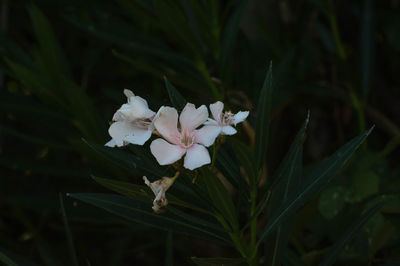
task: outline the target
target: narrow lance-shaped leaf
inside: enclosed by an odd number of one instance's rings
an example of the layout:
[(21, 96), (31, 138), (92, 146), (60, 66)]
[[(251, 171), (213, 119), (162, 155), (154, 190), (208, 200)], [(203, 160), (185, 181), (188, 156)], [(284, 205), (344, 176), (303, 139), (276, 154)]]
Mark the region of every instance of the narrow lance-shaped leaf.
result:
[(201, 168), (202, 175), (197, 182), (201, 182), (205, 186), (212, 201), (215, 207), (219, 212), (231, 225), (234, 229), (237, 228), (237, 224), (235, 208), (230, 195), (223, 184), (215, 174), (207, 168)]
[(88, 146), (114, 163), (123, 167), (128, 170), (135, 171), (133, 172), (138, 172), (138, 170), (143, 171), (141, 174), (146, 173), (151, 174), (157, 177), (162, 177), (164, 174), (161, 168), (154, 165), (150, 165), (145, 158), (140, 157), (140, 153), (137, 155), (132, 154), (118, 149), (106, 147), (107, 146), (97, 144), (83, 139), (83, 140)]
[(168, 80), (165, 76), (164, 78), (166, 87), (167, 88), (170, 99), (171, 102), (176, 109), (181, 110), (183, 109), (186, 104), (186, 100), (184, 98), (178, 91)]
[(272, 91), (273, 87), (272, 74), (272, 63), (271, 61), (263, 86), (260, 91), (258, 105), (256, 116), (257, 116), (256, 121), (255, 151), (257, 168), (261, 169), (263, 165), (268, 143), (270, 122), (270, 117), (272, 101)]
[(167, 212), (162, 214), (155, 214), (152, 210), (150, 201), (149, 203), (143, 202), (123, 196), (118, 195), (94, 193), (95, 194), (87, 193), (80, 193), (76, 194), (68, 194), (72, 197), (93, 205), (131, 221), (165, 230), (183, 234), (196, 236), (201, 238), (218, 240), (223, 242), (230, 243), (230, 242), (226, 234), (220, 231), (216, 231), (196, 225), (190, 223)]
[(242, 258), (224, 258), (220, 257), (210, 258), (202, 258), (192, 257), (191, 259), (196, 265), (203, 266), (222, 265), (230, 266), (237, 265), (241, 265), (246, 261)]
[(363, 225), (365, 225), (374, 214), (379, 211), (382, 206), (383, 206), (384, 202), (378, 202), (375, 206), (371, 208), (363, 215), (356, 221), (354, 222), (352, 226), (347, 229), (346, 231), (334, 245), (328, 250), (324, 259), (320, 265), (323, 266), (328, 266), (333, 264), (344, 247), (347, 242), (356, 234), (362, 229)]
[(220, 52), (220, 61), (219, 65), (220, 71), (220, 75), (225, 81), (230, 71), (231, 73), (231, 68), (227, 67), (231, 65), (229, 61), (236, 57), (233, 55), (235, 44), (239, 31), (243, 15), (247, 5), (248, 1), (241, 1), (237, 6), (233, 12), (226, 25), (224, 31), (222, 35), (222, 40)]
[[(289, 195), (295, 193), (300, 185), (301, 181), (302, 161), (302, 142), (309, 120), (309, 112), (307, 117), (291, 146), (288, 152), (279, 167), (275, 176), (274, 180), (278, 182), (276, 186), (273, 188), (272, 193), (270, 207), (270, 216), (274, 216), (284, 201), (288, 199)], [(276, 265), (281, 265), (283, 256), (285, 253), (290, 230), (292, 223), (288, 221), (281, 224), (271, 238), (272, 247), (269, 249), (270, 253), (267, 257), (270, 258), (269, 265), (275, 266)]]
[[(153, 194), (148, 187), (120, 181), (103, 178), (92, 176), (93, 179), (98, 183), (116, 192), (131, 198), (143, 201), (148, 202), (153, 198)], [(170, 193), (168, 193), (168, 202), (171, 204), (187, 208), (209, 214), (209, 211), (203, 209), (199, 207), (193, 205), (188, 202), (181, 200), (174, 196)]]
[(361, 17), (361, 40), (360, 45), (361, 45), (360, 49), (361, 53), (361, 72), (362, 92), (364, 100), (368, 96), (370, 89), (370, 82), (373, 59), (374, 42), (373, 33), (374, 29), (373, 10), (373, 1), (371, 0), (364, 1), (363, 13)]
[(70, 228), (68, 222), (64, 206), (63, 198), (61, 192), (59, 195), (60, 204), (62, 215), (65, 232), (67, 240), (68, 246), (69, 251), (73, 265), (78, 266), (78, 262), (75, 249), (73, 240)]
[(286, 218), (292, 214), (302, 205), (316, 193), (322, 189), (335, 175), (339, 169), (343, 166), (354, 152), (371, 132), (373, 128), (371, 128), (359, 136), (353, 139), (344, 145), (329, 158), (314, 170), (306, 179), (298, 191), (298, 192), (291, 196), (284, 202), (275, 215), (271, 217), (267, 225), (262, 231), (260, 235), (259, 243), (264, 240), (265, 237), (279, 226)]

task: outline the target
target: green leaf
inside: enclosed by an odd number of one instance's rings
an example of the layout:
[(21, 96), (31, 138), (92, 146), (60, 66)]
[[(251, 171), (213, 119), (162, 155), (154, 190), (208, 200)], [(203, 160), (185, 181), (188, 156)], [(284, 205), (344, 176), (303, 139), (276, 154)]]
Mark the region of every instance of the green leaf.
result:
[(222, 217), (226, 219), (234, 229), (238, 227), (237, 222), (235, 208), (230, 195), (226, 188), (215, 174), (208, 168), (205, 167), (201, 169), (201, 176), (197, 182), (201, 182), (207, 188), (208, 194), (212, 201), (215, 207), (222, 216)]
[(186, 101), (184, 98), (172, 84), (168, 81), (167, 77), (164, 77), (166, 88), (167, 88), (171, 103), (172, 103), (174, 107), (178, 110), (183, 110), (184, 106), (186, 105)]
[[(86, 144), (94, 150), (116, 164), (130, 171), (133, 171), (142, 174), (148, 173), (156, 177), (160, 177), (164, 176), (163, 170), (158, 166), (152, 164), (144, 157), (144, 153), (139, 152), (135, 155), (131, 153), (126, 152), (120, 149), (111, 148), (103, 145), (96, 144), (87, 140), (83, 139)], [(138, 146), (134, 148), (140, 149)]]
[(240, 28), (240, 24), (242, 20), (242, 17), (247, 6), (248, 1), (240, 1), (240, 2), (232, 13), (224, 29), (222, 36), (222, 41), (220, 50), (220, 54), (219, 67), (221, 76), (224, 81), (227, 79), (227, 75), (233, 70), (229, 67), (226, 66), (232, 66), (232, 59), (236, 57), (233, 56), (235, 45)]
[[(307, 117), (298, 133), (289, 150), (279, 167), (275, 175), (274, 179), (278, 182), (276, 186), (273, 187), (270, 204), (270, 215), (274, 216), (285, 201), (289, 199), (289, 195), (294, 194), (298, 189), (301, 183), (302, 165), (302, 144), (304, 136), (309, 120), (309, 112)], [(271, 238), (272, 240), (272, 245), (271, 254), (269, 254), (270, 261), (270, 265), (281, 265), (283, 256), (286, 252), (287, 244), (292, 223), (293, 222), (288, 221), (281, 224)]]
[(361, 39), (360, 43), (361, 47), (361, 80), (362, 94), (364, 99), (366, 99), (369, 93), (371, 85), (371, 75), (373, 59), (374, 41), (374, 36), (373, 1), (371, 0), (364, 1), (363, 13), (361, 17)]
[(0, 248), (0, 262), (3, 262), (5, 265), (10, 266), (21, 266), (19, 265), (28, 266), (33, 266), (37, 265), (33, 263), (22, 257), (4, 249)]
[(69, 251), (73, 265), (78, 266), (78, 262), (73, 240), (70, 228), (68, 222), (64, 206), (63, 198), (61, 193), (59, 193), (59, 196), (60, 204), (65, 232), (67, 240), (68, 246)]
[[(103, 178), (92, 176), (93, 179), (98, 183), (116, 192), (131, 198), (147, 202), (151, 201), (153, 197), (153, 193), (147, 186), (143, 186), (130, 183), (124, 182)], [(201, 208), (188, 203), (188, 202), (181, 200), (170, 193), (168, 193), (168, 202), (171, 204), (187, 208), (209, 214), (209, 211), (205, 210)]]
[(174, 265), (173, 246), (173, 233), (170, 231), (168, 231), (167, 234), (165, 246), (166, 249), (165, 254), (166, 254), (165, 259), (165, 266), (172, 266)]
[(107, 194), (100, 194), (80, 193), (78, 194), (68, 194), (72, 197), (93, 205), (131, 221), (143, 224), (165, 230), (183, 234), (196, 236), (201, 238), (218, 240), (223, 242), (230, 243), (227, 235), (219, 231), (215, 231), (208, 228), (206, 229), (200, 226), (192, 224), (167, 212), (162, 214), (156, 214), (152, 211), (152, 207), (151, 203), (146, 203), (130, 198), (123, 196)]
[(235, 154), (240, 162), (240, 163), (244, 168), (249, 180), (250, 186), (253, 184), (258, 183), (258, 172), (255, 163), (254, 155), (252, 153), (248, 145), (236, 139), (232, 139), (233, 147)]
[(4, 263), (9, 266), (18, 266), (18, 264), (16, 263), (10, 258), (2, 252), (0, 250), (0, 261)]
[(327, 219), (331, 219), (335, 217), (340, 211), (343, 207), (345, 203), (347, 197), (349, 193), (349, 191), (345, 188), (341, 186), (334, 186), (328, 188), (323, 191), (322, 191), (321, 195), (319, 199), (318, 206), (319, 211), (323, 217)]
[(320, 265), (325, 266), (332, 265), (340, 254), (340, 252), (344, 247), (347, 242), (356, 234), (360, 231), (363, 227), (375, 213), (379, 211), (382, 206), (383, 206), (384, 202), (380, 202), (375, 205), (375, 206), (371, 208), (363, 215), (350, 227), (345, 232), (336, 243), (332, 246), (330, 250), (328, 250), (326, 255), (324, 259)]
[(261, 233), (259, 243), (270, 233), (280, 225), (286, 218), (292, 214), (302, 205), (316, 193), (322, 189), (335, 175), (339, 169), (343, 166), (354, 152), (371, 132), (373, 128), (371, 128), (359, 136), (353, 139), (344, 145), (329, 158), (318, 166), (306, 179), (298, 191), (293, 195), (289, 196), (289, 199), (284, 202), (277, 212), (277, 214), (270, 218), (268, 223)]
[(263, 86), (260, 91), (258, 105), (256, 115), (256, 122), (255, 149), (256, 165), (258, 169), (262, 169), (264, 162), (265, 157), (268, 143), (270, 123), (270, 116), (272, 104), (272, 92), (273, 88), (272, 73), (272, 63), (271, 61)]
[(370, 171), (362, 171), (358, 172), (353, 176), (352, 185), (353, 188), (352, 199), (350, 200), (358, 202), (374, 194), (378, 193), (379, 189), (379, 181), (380, 179), (378, 175), (373, 172), (375, 171), (369, 170)]
[(191, 259), (196, 265), (203, 266), (223, 265), (229, 266), (237, 265), (241, 265), (246, 261), (242, 258), (223, 258), (219, 257), (211, 258), (203, 258), (191, 257)]
[(49, 68), (50, 71), (54, 71), (58, 73), (63, 73), (68, 72), (65, 58), (61, 49), (57, 41), (53, 30), (49, 22), (42, 12), (33, 4), (28, 7), (31, 18), (33, 27), (35, 34), (40, 46), (41, 51), (41, 55), (46, 62), (46, 64)]

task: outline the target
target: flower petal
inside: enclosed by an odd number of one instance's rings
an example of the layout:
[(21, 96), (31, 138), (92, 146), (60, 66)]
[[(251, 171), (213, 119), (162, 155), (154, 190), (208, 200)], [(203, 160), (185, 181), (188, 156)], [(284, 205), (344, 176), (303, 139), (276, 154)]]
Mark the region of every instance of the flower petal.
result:
[(209, 125), (218, 126), (219, 125), (217, 121), (210, 118), (208, 118), (206, 122), (205, 121), (204, 125)]
[(224, 106), (224, 104), (222, 102), (218, 101), (216, 103), (212, 104), (211, 103), (209, 107), (214, 118), (217, 122), (221, 122), (221, 116)]
[(131, 99), (129, 104), (131, 108), (130, 111), (130, 117), (135, 118), (148, 118), (153, 115), (155, 113), (150, 110), (152, 114), (149, 116), (148, 117), (149, 113), (148, 114), (149, 109), (148, 106), (147, 101), (139, 96), (135, 96), (135, 97), (129, 99)]
[(203, 105), (196, 109), (194, 104), (188, 103), (187, 103), (180, 115), (179, 119), (182, 130), (182, 131), (187, 130), (190, 132), (192, 131), (201, 125), (207, 120), (208, 116), (208, 111), (205, 105)]
[(105, 144), (105, 146), (111, 147), (115, 147), (116, 145), (115, 141), (112, 139), (110, 141)]
[(127, 136), (129, 136), (133, 135), (134, 127), (133, 123), (121, 121), (118, 121), (113, 123), (110, 127), (108, 131), (110, 135), (114, 141), (116, 146), (120, 147), (126, 145), (124, 141)]
[(124, 89), (123, 94), (124, 92), (124, 94), (128, 99), (128, 103), (130, 100), (130, 98), (135, 96), (133, 92), (132, 91), (128, 89)]
[(162, 136), (170, 142), (174, 144), (178, 144), (179, 143), (180, 135), (177, 128), (178, 114), (176, 109), (171, 107), (161, 107), (158, 113), (157, 112), (158, 117), (155, 119), (154, 124), (155, 127)]
[(208, 147), (213, 144), (215, 140), (221, 132), (221, 129), (223, 129), (219, 126), (214, 126), (210, 125), (208, 126), (204, 126), (198, 130), (195, 131), (195, 142), (198, 143), (199, 143), (207, 147)]
[(184, 167), (190, 170), (194, 170), (194, 169), (202, 166), (211, 162), (210, 156), (208, 151), (204, 146), (197, 144), (193, 144), (187, 151), (186, 155), (184, 159)]
[(137, 127), (133, 127), (133, 135), (130, 135), (124, 138), (124, 141), (134, 144), (138, 145), (142, 145), (150, 138), (152, 134), (152, 130), (148, 129), (145, 129)]
[(231, 126), (226, 126), (222, 127), (222, 133), (225, 135), (233, 135), (237, 133), (237, 130)]
[(160, 138), (153, 141), (150, 146), (151, 152), (156, 159), (160, 165), (166, 165), (171, 164), (177, 161), (185, 154), (186, 150), (177, 145), (174, 145), (169, 143), (163, 139)]
[(242, 111), (238, 112), (238, 113), (234, 115), (234, 125), (238, 124), (238, 123), (242, 122), (248, 117), (249, 113), (249, 111)]

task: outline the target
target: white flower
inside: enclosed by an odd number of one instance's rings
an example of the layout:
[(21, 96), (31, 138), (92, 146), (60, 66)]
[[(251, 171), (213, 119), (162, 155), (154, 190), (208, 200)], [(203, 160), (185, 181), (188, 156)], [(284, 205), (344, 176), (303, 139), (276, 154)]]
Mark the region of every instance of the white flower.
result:
[(186, 153), (184, 160), (184, 167), (191, 170), (202, 166), (211, 162), (209, 153), (206, 147), (212, 145), (219, 132), (215, 127), (204, 127), (197, 130), (196, 128), (203, 124), (208, 118), (208, 109), (203, 105), (196, 109), (193, 104), (187, 103), (180, 115), (179, 119), (180, 125), (180, 129), (178, 129), (178, 114), (176, 109), (171, 107), (161, 107), (157, 118), (154, 123), (156, 129), (165, 140), (160, 138), (153, 141), (150, 146), (151, 151), (160, 165), (166, 165), (171, 164), (177, 161)]
[(151, 208), (155, 211), (153, 212), (159, 213), (161, 212), (161, 208), (167, 206), (168, 202), (165, 194), (169, 187), (174, 183), (175, 179), (179, 176), (179, 172), (177, 172), (174, 177), (170, 178), (166, 177), (162, 177), (162, 178), (151, 183), (147, 178), (146, 176), (143, 176), (143, 179), (146, 185), (151, 188), (151, 189), (155, 195), (156, 196), (153, 202), (153, 207)]
[(113, 116), (113, 122), (109, 129), (109, 133), (112, 138), (109, 142), (104, 145), (112, 147), (116, 146), (121, 147), (130, 143), (139, 145), (143, 145), (151, 136), (154, 129), (153, 120), (155, 113), (151, 110), (148, 107), (147, 101), (139, 96), (135, 96), (132, 91), (125, 89), (124, 92), (127, 98), (127, 103), (122, 105)]
[(210, 108), (212, 115), (214, 119), (210, 119), (205, 123), (206, 127), (218, 127), (220, 134), (225, 135), (233, 135), (237, 133), (236, 129), (232, 125), (236, 126), (236, 124), (242, 122), (246, 119), (249, 114), (249, 111), (240, 111), (236, 114), (231, 113), (230, 111), (226, 112), (223, 112), (224, 104), (218, 100), (215, 104), (210, 104)]

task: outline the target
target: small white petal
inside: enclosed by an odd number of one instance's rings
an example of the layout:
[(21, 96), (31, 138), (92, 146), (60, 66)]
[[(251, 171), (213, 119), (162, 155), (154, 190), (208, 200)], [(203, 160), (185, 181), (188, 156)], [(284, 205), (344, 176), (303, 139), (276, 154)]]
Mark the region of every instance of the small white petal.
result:
[(128, 89), (124, 89), (123, 94), (124, 92), (124, 94), (128, 99), (128, 103), (130, 98), (135, 96), (133, 92), (132, 91)]
[(210, 104), (210, 109), (213, 116), (215, 120), (219, 123), (221, 122), (221, 116), (224, 106), (224, 104), (222, 102), (218, 101), (216, 103), (212, 104)]
[(179, 144), (180, 134), (177, 128), (178, 114), (176, 109), (171, 107), (161, 107), (158, 113), (157, 112), (158, 117), (154, 120), (154, 125), (158, 132), (166, 139), (170, 142), (174, 144)]
[(217, 121), (210, 118), (208, 118), (206, 122), (205, 121), (204, 125), (209, 125), (218, 126), (218, 122)]
[(129, 122), (119, 121), (118, 122), (114, 122), (110, 127), (108, 131), (110, 135), (114, 141), (116, 146), (120, 147), (125, 145), (124, 140), (127, 137), (133, 135), (134, 127), (133, 123)]
[(248, 117), (249, 113), (249, 111), (242, 111), (238, 112), (235, 116), (234, 114), (234, 125), (238, 124), (238, 123), (242, 122)]
[(105, 144), (105, 146), (111, 147), (115, 147), (116, 145), (115, 141), (112, 139), (110, 141)]
[(219, 126), (204, 126), (198, 130), (195, 131), (195, 142), (198, 143), (199, 143), (207, 147), (208, 147), (214, 143), (216, 141), (215, 140), (221, 132), (221, 127)]
[(237, 130), (231, 126), (226, 126), (222, 127), (222, 133), (225, 135), (233, 135), (237, 133)]
[[(150, 117), (148, 113), (149, 109), (148, 106), (147, 101), (139, 96), (136, 96), (132, 98), (129, 104), (130, 105), (129, 116), (129, 117), (133, 119), (142, 118), (146, 118)], [(150, 110), (152, 113), (153, 116), (154, 114), (155, 113)]]
[(210, 156), (208, 151), (204, 146), (197, 144), (193, 144), (187, 151), (186, 155), (184, 159), (184, 167), (190, 170), (194, 170), (195, 169), (211, 162)]
[(182, 130), (187, 130), (190, 132), (192, 131), (201, 125), (207, 120), (208, 116), (208, 111), (205, 105), (203, 105), (196, 109), (194, 104), (188, 103), (187, 103), (180, 115), (179, 119)]
[(124, 138), (124, 141), (134, 144), (138, 145), (142, 145), (150, 138), (152, 134), (152, 130), (145, 129), (137, 127), (134, 127), (133, 130), (133, 135), (130, 135)]
[(186, 150), (177, 145), (174, 145), (167, 142), (163, 139), (160, 138), (153, 141), (150, 146), (151, 152), (156, 159), (160, 165), (166, 165), (171, 164), (177, 161), (185, 154)]

